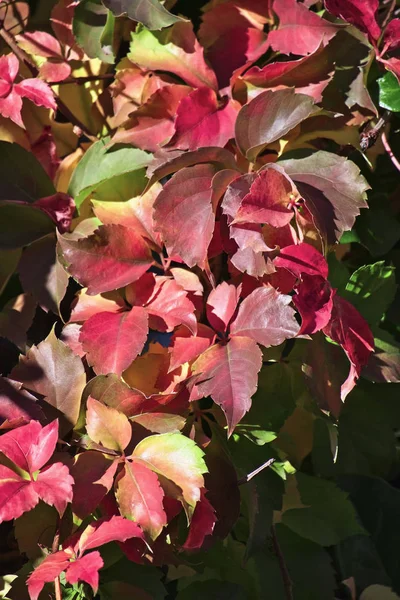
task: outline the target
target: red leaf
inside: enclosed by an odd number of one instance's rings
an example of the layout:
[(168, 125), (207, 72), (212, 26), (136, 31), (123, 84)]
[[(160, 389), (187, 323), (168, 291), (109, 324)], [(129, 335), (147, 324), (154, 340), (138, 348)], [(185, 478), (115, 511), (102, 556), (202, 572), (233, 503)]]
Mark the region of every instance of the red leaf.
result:
[(182, 99), (177, 109), (175, 125), (175, 134), (167, 146), (172, 148), (195, 150), (201, 147), (216, 146), (224, 147), (230, 139), (234, 137), (234, 125), (236, 120), (237, 112), (232, 102), (228, 100), (219, 108), (216, 94), (211, 88), (202, 87), (192, 91), (189, 95)]
[(102, 519), (90, 524), (83, 532), (75, 548), (81, 553), (108, 543), (112, 541), (116, 541), (123, 542), (128, 539), (133, 538), (145, 539), (140, 526), (131, 521), (119, 516), (114, 516), (108, 520)]
[(70, 563), (69, 560), (71, 556), (70, 554), (64, 551), (60, 551), (46, 557), (44, 561), (37, 567), (35, 569), (28, 579), (27, 584), (28, 589), (31, 600), (37, 600), (41, 591), (43, 588), (45, 583), (49, 582), (53, 582), (58, 575), (67, 568)]
[(231, 326), (231, 336), (246, 336), (267, 347), (281, 344), (285, 340), (295, 337), (298, 333), (300, 328), (294, 316), (295, 312), (289, 305), (292, 297), (278, 293), (272, 286), (258, 288), (245, 298), (240, 306), (238, 314)]
[(311, 97), (304, 94), (296, 94), (293, 88), (274, 91), (268, 90), (260, 94), (240, 109), (236, 123), (236, 140), (241, 152), (249, 160), (254, 162), (259, 153), (268, 145), (281, 138), (307, 118), (320, 110), (315, 106)]
[(234, 219), (233, 224), (240, 223), (266, 223), (274, 227), (283, 227), (289, 223), (293, 216), (293, 210), (290, 203), (299, 195), (291, 181), (280, 167), (275, 165), (272, 165), (259, 172), (258, 176), (254, 180), (251, 185), (249, 193), (244, 197)]
[(56, 38), (47, 32), (41, 31), (36, 31), (32, 32), (26, 32), (23, 34), (16, 36), (19, 46), (29, 54), (39, 56), (46, 58), (62, 58), (62, 52), (60, 44)]
[(108, 491), (112, 488), (115, 473), (118, 466), (118, 462), (113, 460), (97, 451), (92, 451), (88, 450), (77, 455), (73, 465), (70, 470), (72, 476), (74, 480), (74, 493), (72, 503), (72, 511), (82, 520), (95, 510)]
[(262, 354), (255, 341), (246, 337), (232, 337), (226, 345), (215, 344), (203, 353), (195, 362), (192, 367), (193, 372), (199, 375), (195, 388), (200, 397), (211, 396), (216, 403), (221, 407), (226, 416), (228, 427), (228, 436), (232, 433), (238, 423), (251, 406), (251, 398), (257, 388), (257, 374), (262, 365)]
[(191, 521), (188, 535), (183, 547), (186, 550), (195, 550), (200, 549), (203, 545), (206, 537), (212, 535), (216, 521), (216, 515), (213, 507), (207, 498), (204, 488), (201, 492), (201, 499), (197, 504)]
[(60, 161), (58, 157), (57, 148), (53, 134), (50, 126), (45, 126), (41, 135), (31, 146), (31, 150), (43, 167), (48, 175), (53, 180), (56, 174)]
[(296, 277), (300, 277), (304, 274), (311, 275), (319, 275), (326, 280), (328, 276), (328, 266), (324, 256), (309, 244), (305, 243), (300, 244), (287, 246), (281, 250), (279, 256), (275, 257), (274, 264), (278, 267), (285, 268), (295, 275)]
[(375, 18), (375, 14), (379, 6), (379, 0), (325, 0), (326, 9), (332, 14), (354, 25), (369, 36), (370, 40), (376, 41), (380, 37), (381, 30)]
[(192, 336), (188, 330), (184, 328), (177, 330), (172, 338), (170, 348), (171, 356), (169, 368), (170, 373), (180, 366), (195, 359), (209, 347), (215, 341), (215, 333), (207, 326), (200, 323), (199, 322), (197, 334), (196, 336)]
[(139, 413), (144, 409), (148, 401), (145, 395), (137, 389), (132, 389), (123, 381), (114, 374), (104, 376), (99, 376), (91, 380), (87, 389), (91, 396), (97, 400), (112, 407), (130, 417)]
[(120, 375), (141, 352), (146, 341), (148, 332), (148, 318), (146, 310), (141, 307), (133, 307), (130, 311), (119, 313), (103, 312), (93, 315), (83, 324), (80, 335), (80, 341), (84, 350), (87, 354), (87, 359), (97, 374), (107, 374), (112, 372)]
[(374, 339), (371, 331), (366, 321), (354, 307), (354, 306), (339, 296), (334, 296), (331, 321), (323, 330), (325, 334), (341, 345), (350, 360), (351, 366), (348, 377), (341, 387), (341, 396), (343, 401), (348, 394), (352, 390), (360, 374), (362, 367), (367, 364), (371, 353), (374, 349)]
[(273, 49), (284, 54), (291, 54), (304, 55), (313, 53), (322, 44), (326, 45), (332, 37), (336, 34), (338, 27), (322, 18), (295, 0), (279, 0), (274, 3), (273, 8), (279, 18), (279, 28), (269, 32), (268, 39)]
[(59, 192), (54, 195), (39, 199), (33, 204), (37, 207), (41, 208), (45, 213), (49, 215), (56, 224), (59, 232), (64, 233), (70, 229), (70, 227), (75, 209), (75, 204), (73, 200), (69, 195)]
[[(0, 115), (5, 118), (9, 118), (20, 127), (25, 128), (21, 117), (22, 103), (22, 98), (18, 95), (16, 91), (12, 90), (6, 96), (0, 97)], [(2, 85), (1, 79), (0, 81), (0, 85)], [(6, 57), (0, 57), (0, 59)]]
[(91, 439), (95, 442), (103, 445), (104, 447), (123, 452), (130, 442), (132, 434), (132, 429), (127, 417), (122, 413), (111, 407), (105, 405), (89, 396), (87, 401), (86, 428)]
[(149, 317), (149, 324), (150, 328), (162, 331), (171, 331), (177, 326), (183, 324), (195, 335), (197, 328), (197, 320), (194, 313), (195, 308), (192, 302), (188, 299), (186, 291), (176, 283), (174, 279), (162, 277), (157, 277), (152, 295), (146, 307)]
[(32, 421), (27, 425), (20, 427), (5, 434), (0, 437), (0, 451), (4, 453), (7, 457), (19, 467), (28, 473), (32, 474), (46, 464), (54, 452), (58, 437), (58, 421), (56, 420), (42, 428), (38, 421)]
[[(161, 233), (169, 255), (178, 255), (190, 267), (197, 265), (204, 268), (207, 257), (207, 250), (213, 235), (214, 225), (214, 217), (211, 204), (211, 184), (215, 169), (210, 165), (204, 164), (191, 167), (183, 168), (168, 181), (159, 195), (154, 205), (154, 216), (157, 230)], [(182, 228), (182, 223), (186, 224)]]
[(25, 79), (21, 82), (14, 85), (14, 91), (22, 97), (26, 97), (38, 106), (42, 106), (46, 108), (55, 110), (58, 108), (54, 98), (54, 95), (50, 87), (43, 81), (39, 79), (32, 79)]
[(0, 428), (11, 428), (15, 425), (19, 426), (35, 419), (37, 420), (43, 418), (43, 413), (36, 398), (32, 394), (22, 389), (22, 384), (11, 379), (0, 377)]
[(88, 237), (75, 240), (59, 236), (59, 242), (65, 258), (69, 265), (68, 269), (72, 276), (78, 280), (82, 285), (88, 288), (87, 293), (91, 295), (95, 295), (122, 287), (140, 278), (152, 264), (152, 260), (149, 248), (141, 236), (133, 230), (120, 225), (106, 225), (98, 228), (94, 234)]
[(94, 551), (69, 563), (68, 567), (66, 570), (66, 579), (69, 584), (76, 584), (79, 580), (88, 583), (92, 588), (95, 595), (97, 593), (99, 582), (99, 575), (98, 571), (103, 567), (104, 563), (99, 552), (98, 551)]
[(225, 282), (221, 282), (214, 290), (212, 290), (207, 300), (206, 309), (208, 321), (215, 331), (220, 332), (225, 332), (236, 310), (240, 295), (240, 287), (238, 288)]
[(151, 539), (156, 539), (161, 532), (163, 528), (167, 523), (167, 518), (163, 506), (164, 493), (161, 487), (156, 474), (144, 465), (133, 461), (126, 461), (124, 468), (118, 476), (116, 482), (116, 496), (120, 509), (122, 515), (138, 523)]
[(324, 328), (330, 321), (333, 305), (333, 299), (334, 293), (328, 281), (319, 275), (310, 275), (303, 273), (301, 282), (296, 289), (296, 294), (293, 299), (294, 303), (302, 318), (301, 328), (298, 334), (312, 334)]
[(41, 499), (47, 504), (54, 506), (62, 517), (68, 503), (72, 502), (73, 495), (72, 486), (74, 481), (67, 467), (61, 463), (54, 463), (40, 472), (36, 480), (32, 484), (33, 488)]
[(0, 522), (7, 521), (20, 517), (24, 513), (34, 508), (39, 501), (38, 495), (35, 491), (30, 480), (26, 480), (7, 467), (0, 465)]
[(72, 310), (70, 318), (70, 322), (82, 322), (101, 312), (117, 313), (126, 308), (126, 306), (121, 296), (117, 293), (112, 293), (112, 292), (95, 296), (87, 294), (87, 290), (84, 288), (78, 292), (72, 306)]
[(399, 49), (400, 45), (400, 18), (395, 18), (390, 21), (385, 30), (384, 35), (384, 43), (385, 47), (387, 47), (389, 51), (394, 51)]

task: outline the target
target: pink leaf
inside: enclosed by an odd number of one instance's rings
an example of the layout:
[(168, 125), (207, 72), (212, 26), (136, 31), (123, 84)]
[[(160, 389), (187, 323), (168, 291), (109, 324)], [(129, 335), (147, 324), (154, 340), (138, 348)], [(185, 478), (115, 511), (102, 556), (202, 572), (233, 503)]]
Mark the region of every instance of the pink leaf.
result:
[(295, 312), (289, 305), (291, 301), (291, 297), (280, 293), (270, 286), (258, 288), (245, 298), (240, 306), (238, 314), (231, 326), (231, 335), (236, 336), (246, 336), (267, 347), (278, 345), (287, 339), (295, 337), (298, 333), (300, 328), (294, 316)]
[(273, 8), (279, 18), (279, 28), (269, 32), (268, 39), (273, 49), (284, 54), (290, 54), (305, 55), (313, 52), (323, 43), (325, 46), (333, 36), (337, 33), (338, 27), (322, 18), (295, 0), (279, 0), (274, 3)]
[(395, 18), (390, 21), (385, 30), (384, 35), (384, 45), (387, 46), (388, 50), (393, 51), (398, 50), (400, 46), (400, 18)]
[(54, 451), (58, 437), (58, 421), (56, 420), (42, 428), (38, 421), (32, 421), (27, 425), (20, 427), (5, 434), (0, 437), (0, 451), (2, 452), (19, 467), (28, 473), (32, 474), (48, 462)]
[(281, 250), (279, 256), (275, 257), (274, 264), (278, 267), (285, 268), (295, 275), (296, 277), (300, 277), (304, 274), (311, 275), (319, 275), (326, 280), (328, 276), (328, 266), (324, 256), (309, 244), (305, 243), (300, 244), (287, 246)]
[(33, 488), (41, 499), (47, 504), (54, 506), (62, 517), (68, 503), (72, 502), (73, 493), (72, 488), (74, 481), (68, 470), (67, 466), (60, 463), (54, 463), (40, 472), (36, 480), (32, 484)]
[(66, 579), (68, 583), (75, 584), (79, 581), (83, 581), (87, 583), (92, 587), (94, 594), (97, 594), (99, 582), (99, 575), (98, 571), (103, 567), (104, 563), (99, 552), (95, 551), (84, 556), (80, 557), (74, 561), (69, 563), (68, 567), (66, 570)]
[(148, 319), (146, 310), (141, 307), (133, 307), (130, 311), (119, 313), (103, 312), (95, 314), (86, 321), (82, 327), (80, 337), (83, 349), (87, 354), (88, 363), (93, 366), (97, 374), (115, 373), (119, 375), (125, 370), (140, 353), (146, 341), (148, 332)]
[(39, 79), (26, 79), (19, 83), (14, 85), (14, 90), (22, 97), (26, 97), (38, 106), (42, 106), (46, 108), (56, 110), (57, 106), (52, 90), (45, 82)]
[(197, 504), (191, 521), (188, 535), (183, 547), (186, 550), (199, 550), (203, 545), (206, 537), (212, 535), (216, 521), (216, 516), (215, 511), (205, 494), (204, 488), (201, 492), (201, 499)]
[(82, 285), (88, 288), (87, 293), (93, 295), (116, 289), (140, 278), (152, 264), (152, 260), (149, 248), (141, 236), (136, 234), (134, 230), (118, 225), (109, 225), (99, 227), (94, 234), (86, 238), (74, 240), (59, 236), (59, 242), (65, 258), (69, 265), (69, 271)]
[(186, 291), (178, 285), (174, 279), (161, 277), (157, 277), (153, 293), (146, 307), (149, 317), (150, 328), (162, 331), (171, 331), (177, 326), (183, 324), (195, 335), (197, 328), (197, 320), (194, 313), (195, 308), (192, 302), (188, 299)]
[(291, 203), (299, 194), (291, 181), (280, 167), (272, 164), (271, 166), (262, 170), (254, 180), (251, 185), (249, 193), (244, 197), (232, 224), (241, 223), (266, 223), (274, 227), (283, 227), (289, 223), (293, 216), (293, 211)]
[(303, 273), (301, 282), (296, 289), (296, 294), (293, 299), (294, 303), (302, 318), (301, 328), (298, 334), (312, 334), (324, 328), (330, 321), (333, 305), (333, 299), (334, 293), (328, 281), (319, 275), (310, 275)]
[(164, 493), (161, 487), (156, 474), (144, 465), (137, 462), (126, 461), (124, 469), (118, 476), (116, 482), (116, 496), (120, 509), (121, 514), (139, 524), (142, 528), (152, 539), (156, 539), (161, 532), (163, 528), (167, 523), (167, 518), (163, 506)]
[(376, 40), (380, 37), (381, 30), (375, 18), (375, 14), (379, 6), (379, 0), (325, 0), (326, 9), (332, 14), (339, 17), (355, 26), (368, 35), (371, 40)]
[(144, 539), (143, 533), (140, 527), (135, 523), (129, 520), (119, 516), (114, 516), (108, 520), (102, 519), (89, 525), (83, 532), (77, 545), (78, 550), (82, 553), (90, 549), (95, 548), (113, 541), (123, 542), (128, 539), (135, 537), (135, 538)]
[(214, 290), (212, 290), (207, 300), (206, 308), (207, 318), (211, 326), (218, 332), (225, 332), (236, 310), (240, 295), (240, 286), (237, 288), (222, 281)]
[(75, 204), (72, 198), (68, 195), (64, 193), (59, 192), (55, 194), (38, 200), (33, 204), (40, 208), (49, 215), (56, 224), (59, 232), (64, 233), (70, 229), (72, 218), (75, 211)]
[(28, 590), (31, 600), (37, 600), (41, 591), (43, 588), (45, 583), (49, 582), (53, 582), (58, 575), (67, 568), (70, 563), (69, 559), (71, 555), (64, 551), (60, 551), (46, 557), (44, 561), (37, 567), (35, 569), (30, 576), (27, 581)]
[[(204, 269), (209, 244), (212, 238), (214, 226), (214, 217), (211, 204), (211, 184), (215, 169), (210, 165), (202, 164), (191, 167), (184, 168), (174, 175), (165, 185), (154, 203), (156, 228), (161, 234), (169, 254), (180, 256), (185, 263), (190, 267), (197, 265)], [(186, 227), (181, 227), (184, 222)]]
[(7, 521), (20, 517), (24, 513), (34, 508), (39, 501), (38, 495), (35, 491), (30, 480), (26, 480), (7, 467), (0, 465), (0, 522)]
[(11, 52), (10, 54), (4, 55), (0, 57), (0, 80), (3, 80), (12, 85), (16, 77), (19, 70), (19, 62), (17, 57)]
[(8, 95), (4, 97), (0, 97), (0, 115), (5, 118), (9, 118), (20, 127), (25, 128), (21, 117), (22, 99), (15, 91), (11, 91)]
[(78, 293), (74, 302), (70, 318), (70, 322), (82, 322), (101, 312), (116, 313), (120, 312), (127, 307), (126, 306), (122, 298), (118, 293), (112, 292), (99, 295), (88, 295), (86, 289), (81, 289)]
[(350, 360), (351, 366), (348, 378), (342, 385), (341, 390), (342, 401), (346, 398), (347, 394), (352, 390), (360, 374), (362, 367), (366, 365), (369, 359), (371, 353), (374, 349), (374, 339), (370, 329), (366, 321), (354, 307), (354, 306), (342, 298), (336, 295), (334, 299), (331, 321), (323, 330), (325, 334), (341, 345)]
[(169, 372), (173, 371), (180, 366), (195, 359), (207, 349), (215, 340), (215, 333), (207, 326), (200, 323), (199, 322), (197, 334), (196, 336), (192, 336), (188, 330), (183, 328), (177, 330), (172, 339), (170, 351), (171, 353), (171, 358), (169, 368)]
[(228, 436), (232, 433), (237, 424), (250, 408), (251, 404), (251, 398), (257, 388), (257, 375), (262, 365), (262, 354), (255, 341), (246, 337), (236, 337), (230, 339), (225, 345), (215, 344), (205, 351), (195, 362), (192, 367), (194, 373), (199, 375), (195, 388), (200, 397), (210, 396), (222, 409), (226, 416), (228, 427)]
[(48, 33), (43, 31), (36, 31), (32, 32), (26, 32), (23, 34), (17, 36), (18, 45), (29, 54), (39, 56), (46, 58), (62, 58), (62, 53), (60, 44), (56, 38)]
[(11, 428), (15, 425), (21, 425), (33, 420), (39, 420), (44, 416), (37, 400), (34, 396), (22, 388), (22, 384), (16, 381), (2, 377), (0, 380), (0, 422), (1, 428)]
[(224, 147), (229, 140), (234, 137), (234, 126), (238, 112), (231, 101), (226, 101), (219, 107), (216, 93), (208, 87), (202, 87), (192, 91), (189, 95), (182, 99), (177, 109), (175, 125), (175, 134), (167, 146), (172, 148), (195, 150), (201, 147), (216, 146)]
[(72, 504), (73, 513), (77, 515), (82, 520), (95, 510), (107, 492), (111, 489), (118, 463), (100, 452), (88, 450), (77, 455), (74, 463), (70, 470), (72, 476), (74, 480), (74, 494)]
[(86, 428), (91, 439), (95, 442), (103, 445), (104, 447), (123, 452), (130, 442), (132, 434), (132, 429), (127, 417), (122, 413), (113, 408), (101, 403), (89, 396), (87, 401)]

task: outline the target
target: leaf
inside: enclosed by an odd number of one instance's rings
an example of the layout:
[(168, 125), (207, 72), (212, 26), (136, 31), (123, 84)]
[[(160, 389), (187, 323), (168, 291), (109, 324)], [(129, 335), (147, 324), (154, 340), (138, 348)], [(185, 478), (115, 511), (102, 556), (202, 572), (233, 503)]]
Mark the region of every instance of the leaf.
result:
[(327, 326), (331, 318), (333, 306), (333, 299), (334, 293), (329, 282), (321, 276), (315, 275), (314, 276), (303, 274), (301, 283), (296, 286), (296, 294), (293, 299), (293, 302), (301, 316), (302, 320), (302, 325), (299, 333), (303, 335), (306, 334), (313, 334)]
[(182, 18), (172, 14), (157, 0), (103, 0), (103, 4), (113, 12), (117, 17), (125, 14), (131, 19), (142, 23), (150, 30), (158, 30), (183, 20)]
[(33, 202), (38, 199), (55, 193), (54, 185), (35, 156), (24, 148), (16, 143), (12, 144), (5, 141), (0, 141), (0, 179), (2, 183), (1, 187), (0, 196), (0, 200), (16, 200), (26, 202)]
[(293, 89), (276, 91), (266, 90), (252, 100), (240, 110), (237, 118), (235, 131), (236, 141), (242, 153), (250, 161), (254, 162), (259, 154), (271, 143), (283, 137), (300, 123), (320, 110), (315, 106), (312, 98), (303, 94), (296, 94)]
[(374, 584), (364, 589), (360, 597), (360, 600), (399, 600), (399, 596), (393, 592), (391, 588), (378, 584)]
[(27, 581), (28, 592), (31, 600), (37, 600), (42, 589), (43, 589), (45, 582), (52, 582), (69, 564), (70, 555), (64, 551), (60, 551), (50, 555), (32, 572)]
[(360, 212), (360, 208), (367, 207), (366, 201), (366, 192), (370, 187), (360, 172), (359, 168), (351, 161), (343, 157), (323, 151), (319, 151), (305, 158), (284, 160), (279, 162), (289, 176), (295, 181), (299, 191), (313, 217), (316, 226), (323, 238), (329, 244), (333, 244), (340, 238), (342, 233), (349, 230), (353, 227), (355, 218)]
[(343, 297), (350, 302), (362, 315), (371, 326), (377, 324), (382, 318), (394, 299), (397, 287), (394, 267), (385, 266), (384, 261), (380, 261), (371, 265), (366, 265), (356, 270), (351, 276), (346, 286)]
[(400, 21), (399, 17), (394, 19), (390, 20), (385, 29), (384, 34), (384, 46), (388, 46), (388, 50), (394, 51), (398, 49), (400, 44), (400, 35), (399, 37), (400, 29)]
[(88, 288), (87, 293), (91, 295), (95, 295), (122, 287), (140, 278), (152, 264), (152, 259), (149, 248), (141, 236), (133, 230), (120, 225), (105, 225), (99, 227), (93, 234), (88, 237), (75, 240), (59, 236), (59, 241), (64, 257), (68, 264), (68, 271), (84, 286)]
[[(172, 256), (178, 254), (189, 267), (197, 265), (204, 269), (207, 254), (207, 250), (212, 238), (214, 227), (214, 216), (211, 204), (211, 184), (215, 169), (210, 165), (206, 164), (183, 168), (167, 182), (154, 203), (154, 211), (155, 229), (160, 232), (168, 252)], [(185, 227), (180, 226), (185, 222)]]
[(38, 421), (31, 421), (29, 424), (6, 433), (0, 437), (0, 451), (4, 454), (21, 469), (31, 474), (38, 470), (46, 464), (54, 452), (58, 437), (58, 422), (56, 420), (43, 428)]
[(369, 36), (370, 40), (377, 40), (379, 37), (381, 32), (380, 28), (375, 19), (375, 14), (379, 6), (379, 0), (367, 0), (367, 3), (363, 0), (325, 0), (326, 9), (332, 14), (354, 25)]
[(87, 583), (92, 587), (94, 594), (96, 594), (99, 586), (99, 576), (98, 571), (103, 567), (104, 563), (99, 552), (96, 551), (79, 558), (73, 562), (69, 564), (65, 577), (68, 583), (75, 584), (79, 581), (83, 581)]
[(215, 511), (209, 500), (207, 499), (205, 490), (202, 490), (200, 500), (196, 505), (190, 525), (189, 532), (183, 547), (187, 551), (200, 549), (203, 545), (208, 536), (211, 536), (214, 530), (216, 519)]
[(274, 260), (274, 264), (281, 268), (286, 268), (297, 277), (301, 277), (304, 273), (311, 276), (319, 275), (326, 280), (328, 276), (328, 265), (324, 256), (309, 244), (304, 242), (299, 244), (287, 246), (281, 249), (279, 254)]
[(193, 373), (198, 375), (195, 388), (199, 397), (211, 396), (214, 401), (221, 407), (225, 414), (228, 426), (228, 435), (231, 435), (238, 422), (251, 407), (251, 399), (257, 388), (257, 376), (262, 364), (262, 357), (261, 352), (255, 342), (251, 338), (234, 336), (225, 345), (215, 344), (209, 348), (196, 360), (192, 366)]
[(230, 285), (225, 282), (223, 282), (214, 289), (209, 294), (206, 305), (207, 319), (216, 332), (225, 332), (228, 328), (230, 322), (236, 311), (240, 296), (240, 288), (236, 288), (234, 285)]
[(36, 303), (30, 294), (22, 294), (10, 300), (4, 307), (0, 314), (0, 336), (8, 339), (13, 342), (16, 346), (24, 352), (27, 350), (27, 333), (32, 324), (36, 311)]
[(360, 374), (362, 367), (366, 365), (370, 355), (374, 348), (374, 339), (367, 323), (357, 310), (350, 303), (336, 295), (334, 299), (331, 322), (324, 329), (324, 333), (340, 344), (347, 355), (351, 364), (350, 371), (348, 377), (341, 387), (341, 395), (343, 401), (348, 394), (352, 390)]
[(76, 424), (79, 413), (81, 396), (86, 380), (84, 368), (80, 358), (74, 354), (66, 345), (55, 337), (54, 330), (37, 346), (32, 346), (26, 356), (21, 356), (19, 363), (12, 371), (11, 376), (23, 383), (24, 387), (45, 397), (45, 401), (57, 410), (60, 417), (60, 428), (62, 432), (67, 432)]
[(92, 366), (97, 374), (115, 373), (119, 376), (129, 366), (142, 350), (147, 338), (148, 330), (148, 317), (145, 309), (141, 307), (133, 307), (130, 311), (117, 313), (101, 312), (92, 316), (83, 324), (79, 339), (82, 344), (83, 349), (87, 354), (88, 363)]
[(192, 440), (179, 433), (168, 433), (146, 437), (137, 445), (131, 457), (134, 462), (138, 461), (156, 473), (170, 480), (182, 489), (183, 498), (192, 509), (200, 499), (200, 490), (204, 485), (203, 474), (207, 472), (207, 468), (203, 458), (204, 453)]
[(216, 94), (213, 90), (207, 87), (202, 87), (193, 91), (180, 102), (176, 111), (175, 132), (167, 147), (182, 149), (195, 150), (201, 147), (217, 146), (224, 147), (230, 139), (234, 137), (234, 128), (237, 112), (233, 104), (227, 100), (219, 105)]
[(95, 315), (102, 312), (115, 313), (121, 312), (127, 308), (123, 299), (118, 292), (111, 292), (99, 295), (92, 296), (88, 295), (86, 289), (82, 288), (77, 294), (72, 304), (72, 310), (69, 322), (81, 322), (86, 321)]
[(55, 225), (51, 218), (44, 212), (40, 208), (17, 202), (0, 201), (0, 250), (15, 250), (31, 243), (55, 231)]
[(123, 516), (137, 522), (142, 528), (153, 540), (157, 538), (167, 523), (167, 518), (163, 506), (163, 501), (164, 493), (161, 487), (156, 474), (145, 465), (137, 462), (129, 460), (125, 462), (124, 468), (117, 477), (116, 484), (116, 496), (120, 511)]
[(140, 527), (135, 523), (119, 516), (114, 516), (109, 519), (104, 518), (92, 523), (86, 527), (75, 547), (82, 553), (90, 549), (96, 548), (112, 541), (116, 541), (123, 542), (129, 538), (136, 537), (140, 539), (144, 539), (143, 533)]
[(215, 75), (205, 62), (202, 49), (193, 32), (193, 28), (191, 22), (177, 22), (171, 27), (159, 33), (151, 32), (144, 28), (140, 31), (133, 33), (128, 58), (134, 63), (145, 69), (157, 71), (165, 71), (173, 73), (182, 79), (189, 85), (193, 87), (199, 87), (206, 86), (217, 91), (218, 87)]
[(332, 482), (298, 472), (296, 478), (301, 500), (305, 504), (305, 508), (291, 508), (283, 513), (282, 523), (301, 536), (323, 546), (334, 545), (352, 535), (366, 533), (358, 521), (355, 510), (347, 495)]
[(289, 339), (296, 336), (299, 330), (299, 326), (294, 316), (295, 312), (289, 305), (292, 297), (278, 293), (272, 286), (264, 287), (258, 288), (245, 298), (240, 306), (238, 314), (231, 327), (231, 335), (236, 336), (246, 336), (267, 347), (281, 344), (285, 339)]
[(132, 433), (131, 426), (126, 416), (122, 413), (111, 407), (106, 406), (89, 396), (87, 401), (86, 424), (87, 431), (91, 439), (95, 442), (102, 445), (106, 448), (116, 450), (122, 453), (128, 445), (131, 439)]
[(27, 391), (22, 389), (22, 384), (9, 378), (0, 377), (0, 415), (1, 427), (4, 428), (8, 425), (12, 428), (14, 424), (24, 424), (32, 420), (40, 420), (44, 417), (36, 398)]
[(43, 502), (39, 502), (37, 506), (28, 513), (24, 514), (15, 521), (15, 534), (20, 552), (24, 553), (31, 559), (43, 558), (46, 554), (45, 549), (51, 549), (54, 536), (56, 532), (58, 516), (56, 510)]
[(72, 510), (80, 519), (84, 519), (95, 510), (103, 498), (112, 487), (114, 480), (114, 476), (118, 466), (118, 462), (113, 460), (97, 451), (92, 451), (88, 450), (77, 455), (74, 460), (74, 464), (69, 468), (74, 481), (74, 494), (72, 502)]
[(400, 112), (400, 84), (398, 80), (394, 74), (389, 71), (386, 75), (378, 79), (379, 91), (379, 105), (384, 108), (393, 112)]
[(170, 359), (169, 372), (173, 371), (180, 366), (195, 359), (213, 343), (215, 339), (215, 333), (208, 326), (198, 323), (198, 330), (196, 336), (192, 336), (190, 332), (185, 328), (180, 328), (176, 331), (171, 340), (170, 351)]
[(146, 309), (149, 315), (149, 320), (150, 328), (162, 331), (173, 331), (176, 326), (180, 325), (184, 325), (189, 329), (191, 333), (195, 334), (197, 330), (197, 321), (194, 313), (195, 309), (194, 305), (189, 299), (186, 291), (181, 288), (174, 279), (158, 277), (157, 276), (152, 294), (147, 304)]
[(139, 414), (146, 403), (146, 396), (138, 390), (130, 388), (126, 383), (114, 374), (110, 374), (105, 376), (98, 376), (90, 380), (85, 389), (85, 394), (90, 395), (97, 400), (121, 412), (129, 417)]
[[(112, 44), (112, 40), (114, 29), (114, 17), (103, 5), (100, 0), (82, 0), (75, 9), (72, 26), (74, 35), (78, 44), (82, 47), (87, 55), (91, 58), (97, 58), (105, 63), (112, 64), (115, 60)], [(108, 28), (111, 34), (111, 45), (104, 44), (103, 37)]]
[(337, 33), (338, 27), (334, 24), (327, 21), (294, 0), (280, 0), (274, 4), (273, 8), (279, 18), (279, 27), (269, 32), (268, 39), (273, 50), (286, 54), (295, 54), (304, 56), (312, 53), (318, 49), (321, 44), (326, 45), (333, 36)]
[(74, 171), (69, 185), (68, 192), (74, 199), (78, 210), (86, 197), (97, 187), (103, 182), (107, 181), (107, 184), (112, 186), (113, 179), (121, 175), (127, 174), (142, 170), (149, 163), (150, 155), (139, 149), (130, 147), (119, 147), (108, 148), (110, 138), (106, 137), (93, 144), (85, 154)]

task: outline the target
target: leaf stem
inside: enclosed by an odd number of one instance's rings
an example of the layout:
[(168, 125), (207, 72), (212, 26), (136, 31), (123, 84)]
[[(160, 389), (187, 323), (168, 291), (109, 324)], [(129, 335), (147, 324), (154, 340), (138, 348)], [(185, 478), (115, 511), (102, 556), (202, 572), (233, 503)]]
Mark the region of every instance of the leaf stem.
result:
[(275, 553), (278, 559), (279, 566), (281, 573), (286, 599), (287, 600), (293, 600), (293, 586), (284, 556), (281, 549), (276, 533), (275, 526), (272, 524), (271, 529), (272, 541)]
[[(60, 534), (60, 524), (61, 520), (58, 516), (55, 535), (53, 539), (52, 549), (52, 553), (56, 553), (57, 552), (59, 548)], [(54, 581), (55, 591), (55, 596), (56, 600), (62, 600), (62, 598), (61, 585), (59, 576), (57, 576)]]
[(256, 469), (250, 473), (238, 480), (238, 485), (242, 485), (249, 482), (250, 480), (265, 469), (271, 466), (276, 460), (275, 458), (271, 458)]
[(389, 143), (385, 132), (383, 132), (381, 137), (383, 145), (391, 160), (396, 169), (400, 171), (400, 163), (398, 159), (395, 156), (391, 148)]

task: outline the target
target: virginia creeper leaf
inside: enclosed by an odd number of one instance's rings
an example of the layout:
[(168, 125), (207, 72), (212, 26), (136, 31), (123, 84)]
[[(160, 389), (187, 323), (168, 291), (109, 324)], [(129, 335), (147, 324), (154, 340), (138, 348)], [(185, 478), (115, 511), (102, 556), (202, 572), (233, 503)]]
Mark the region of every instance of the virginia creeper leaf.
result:
[(182, 18), (172, 14), (157, 0), (102, 0), (104, 5), (112, 11), (117, 16), (126, 15), (131, 19), (142, 23), (150, 30), (158, 30), (183, 20)]
[(126, 416), (122, 413), (111, 407), (105, 405), (89, 396), (87, 402), (86, 425), (87, 431), (92, 440), (102, 445), (107, 448), (123, 452), (130, 442), (132, 434), (131, 426)]
[(207, 318), (211, 326), (218, 332), (225, 332), (236, 310), (240, 295), (240, 288), (230, 285), (225, 282), (221, 282), (216, 288), (212, 290), (208, 297), (206, 306)]
[(354, 25), (369, 36), (370, 40), (376, 40), (379, 38), (381, 30), (375, 19), (375, 14), (379, 6), (379, 0), (325, 0), (325, 6), (330, 13)]

